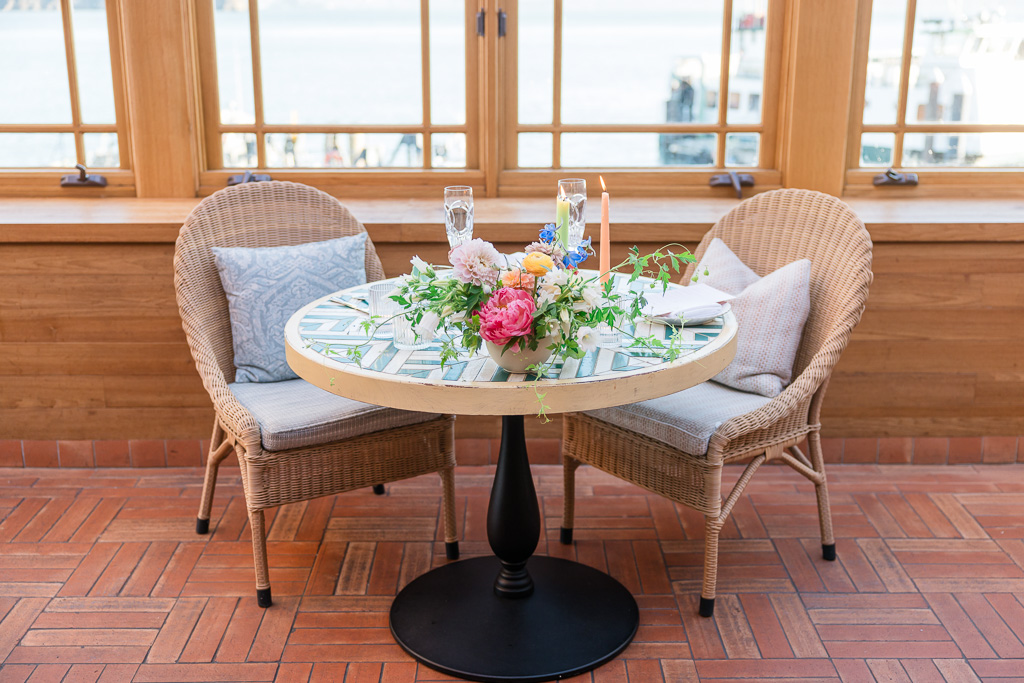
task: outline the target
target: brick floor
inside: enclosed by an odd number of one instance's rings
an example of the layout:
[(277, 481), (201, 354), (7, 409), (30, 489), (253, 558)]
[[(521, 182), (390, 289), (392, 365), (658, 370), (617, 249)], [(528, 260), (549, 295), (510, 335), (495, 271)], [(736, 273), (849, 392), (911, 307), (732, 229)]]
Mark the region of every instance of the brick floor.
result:
[[(723, 531), (716, 617), (710, 621), (695, 616), (701, 573), (703, 523), (695, 513), (586, 467), (578, 472), (577, 544), (566, 548), (557, 542), (561, 505), (561, 469), (547, 464), (534, 467), (546, 530), (538, 552), (573, 558), (609, 572), (636, 594), (642, 621), (635, 641), (618, 659), (575, 681), (843, 681), (1020, 681), (1024, 675), (1024, 465), (899, 466), (843, 464), (829, 467), (839, 562), (821, 561), (813, 488), (781, 466), (762, 468)], [(198, 468), (70, 469), (0, 469), (0, 681), (436, 681), (449, 679), (413, 662), (390, 638), (386, 613), (395, 592), (430, 566), (445, 562), (438, 519), (440, 488), (436, 475), (389, 485), (386, 497), (363, 491), (289, 506), (267, 514), (274, 607), (265, 611), (255, 606), (250, 538), (237, 471), (223, 471), (208, 537), (193, 534), (202, 474)], [(492, 466), (462, 466), (457, 473), (458, 516), (463, 556), (487, 553), (485, 518)]]

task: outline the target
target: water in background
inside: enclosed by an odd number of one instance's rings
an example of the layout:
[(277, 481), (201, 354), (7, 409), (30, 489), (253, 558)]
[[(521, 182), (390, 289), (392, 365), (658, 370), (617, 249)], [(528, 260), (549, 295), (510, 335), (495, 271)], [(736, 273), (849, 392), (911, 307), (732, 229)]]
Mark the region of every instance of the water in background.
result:
[[(0, 123), (71, 124), (70, 97), (60, 11), (8, 11), (0, 14)], [(73, 15), (82, 118), (84, 123), (114, 125), (115, 117), (105, 11), (101, 9), (76, 9)], [(75, 146), (72, 134), (9, 134), (0, 134), (0, 167), (37, 166), (73, 167), (76, 162)], [(117, 139), (114, 133), (93, 133), (85, 136), (87, 163), (91, 166), (118, 166)]]
[[(422, 121), (419, 10), (418, 0), (259, 0), (265, 118), (268, 124), (384, 124), (419, 125)], [(692, 121), (717, 121), (716, 99), (720, 64), (721, 4), (694, 0), (650, 0), (624, 8), (620, 0), (564, 0), (562, 121), (567, 124), (666, 122), (671, 91), (685, 78), (693, 88)], [(69, 94), (59, 11), (7, 11), (0, 18), (0, 123), (70, 123)], [(267, 157), (270, 166), (422, 165), (422, 135), (382, 134), (344, 136), (269, 134)], [(464, 3), (460, 0), (430, 0), (431, 122), (458, 125), (465, 123)], [(669, 142), (682, 148), (666, 155), (664, 137), (654, 133), (564, 134), (562, 148), (564, 166), (658, 166), (676, 159), (696, 159), (715, 147), (713, 136), (680, 136)], [(552, 122), (552, 0), (519, 0), (519, 117), (522, 124)], [(243, 11), (215, 11), (220, 102), (224, 124), (253, 123), (254, 111), (247, 4), (233, 3)], [(104, 10), (81, 7), (78, 1), (73, 15), (83, 118), (86, 123), (114, 124), (114, 108)], [(734, 32), (730, 95), (739, 103), (729, 109), (729, 123), (760, 122), (763, 32)], [(0, 134), (0, 166), (72, 166), (76, 157), (72, 134), (42, 134)], [(872, 31), (872, 60), (899, 59), (904, 3), (876, 3)], [(959, 17), (953, 6), (991, 13), (1002, 7), (1024, 6), (1019, 0), (918, 0), (919, 20), (929, 12)], [(465, 135), (454, 133), (433, 135), (433, 165), (457, 167), (465, 163)], [(551, 165), (551, 134), (520, 134), (519, 157), (523, 166)], [(110, 132), (84, 136), (89, 166), (118, 165), (116, 136)], [(224, 139), (225, 154), (234, 166), (255, 165), (255, 136), (229, 133)], [(756, 136), (730, 135), (727, 150), (730, 164), (756, 158)], [(763, 14), (766, 0), (734, 0), (734, 28), (745, 14)], [(866, 115), (869, 121), (880, 105), (892, 106), (870, 80)], [(908, 114), (916, 111), (928, 89), (912, 90)], [(1007, 21), (1020, 22), (1020, 8), (1006, 15)], [(925, 44), (915, 39), (915, 60)]]

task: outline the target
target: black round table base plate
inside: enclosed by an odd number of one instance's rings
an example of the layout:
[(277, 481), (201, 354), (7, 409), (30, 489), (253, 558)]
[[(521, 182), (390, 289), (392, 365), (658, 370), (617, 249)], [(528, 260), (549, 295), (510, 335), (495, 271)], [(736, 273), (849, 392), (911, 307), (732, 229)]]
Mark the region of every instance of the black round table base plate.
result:
[(511, 681), (534, 682), (556, 680), (586, 672), (613, 658), (630, 643), (638, 628), (638, 606), (629, 591), (608, 575), (584, 565), (563, 559), (533, 556), (527, 566), (536, 586), (533, 595), (522, 599), (497, 598), (492, 587), (501, 565), (495, 557), (474, 558), (442, 566), (414, 579), (394, 600), (390, 615), (390, 628), (397, 642), (416, 659), (441, 672), (474, 681)]

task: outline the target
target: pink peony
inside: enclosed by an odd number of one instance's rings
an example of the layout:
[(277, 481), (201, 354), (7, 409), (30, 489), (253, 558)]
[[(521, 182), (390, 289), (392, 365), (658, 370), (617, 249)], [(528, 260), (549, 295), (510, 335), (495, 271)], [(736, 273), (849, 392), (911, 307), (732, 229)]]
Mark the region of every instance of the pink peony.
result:
[(449, 259), (454, 268), (454, 273), (460, 281), (480, 286), (496, 284), (498, 276), (498, 264), (502, 257), (492, 244), (481, 239), (477, 238), (456, 247), (450, 252)]
[(519, 289), (504, 287), (496, 291), (481, 308), (478, 314), (481, 321), (480, 335), (483, 339), (503, 346), (514, 338), (528, 335), (532, 332), (533, 316), (536, 307), (531, 294)]

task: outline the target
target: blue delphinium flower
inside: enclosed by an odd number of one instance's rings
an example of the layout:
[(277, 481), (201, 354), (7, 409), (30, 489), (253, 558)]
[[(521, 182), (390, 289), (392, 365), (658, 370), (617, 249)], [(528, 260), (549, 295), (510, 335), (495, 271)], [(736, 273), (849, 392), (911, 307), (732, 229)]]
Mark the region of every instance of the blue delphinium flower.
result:
[(555, 241), (555, 227), (556, 227), (554, 223), (550, 223), (545, 225), (543, 229), (540, 232), (539, 237), (542, 242), (550, 243)]
[(574, 268), (584, 261), (589, 256), (583, 248), (577, 248), (575, 251), (571, 252), (564, 257), (563, 262), (567, 267)]

